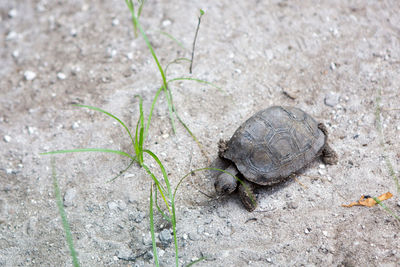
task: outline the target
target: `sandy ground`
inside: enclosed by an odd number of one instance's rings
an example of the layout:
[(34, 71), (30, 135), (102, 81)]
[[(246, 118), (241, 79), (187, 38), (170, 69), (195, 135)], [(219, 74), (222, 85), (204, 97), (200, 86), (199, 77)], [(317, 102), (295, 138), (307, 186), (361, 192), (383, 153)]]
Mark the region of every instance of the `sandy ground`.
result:
[[(165, 165), (173, 186), (190, 170), (210, 166), (225, 167), (217, 154), (218, 139), (228, 139), (238, 126), (258, 110), (274, 105), (286, 105), (300, 107), (328, 126), (331, 142), (339, 156), (339, 164), (328, 167), (318, 160), (294, 180), (272, 187), (259, 189), (259, 206), (252, 214), (245, 210), (236, 195), (216, 199), (213, 184), (217, 173), (201, 172), (185, 180), (177, 195), (177, 221), (180, 265), (185, 265), (202, 256), (208, 258), (196, 266), (324, 266), (331, 265), (354, 266), (396, 266), (400, 261), (400, 223), (380, 206), (344, 208), (340, 205), (356, 200), (363, 194), (377, 196), (388, 191), (395, 195), (384, 204), (400, 216), (399, 192), (387, 166), (389, 160), (397, 176), (400, 157), (399, 137), (400, 131), (400, 1), (238, 1), (148, 1), (144, 6), (141, 21), (163, 65), (179, 57), (189, 57), (200, 7), (205, 11), (199, 34), (193, 73), (190, 77), (186, 63), (172, 65), (168, 71), (168, 78), (193, 77), (210, 81), (223, 88), (223, 92), (206, 85), (188, 81), (171, 83), (175, 104), (181, 117), (204, 145), (209, 161), (181, 125), (177, 124), (177, 133), (173, 134), (165, 98), (163, 94), (157, 103), (146, 146), (157, 154)], [(152, 100), (161, 82), (161, 77), (142, 38), (135, 38), (125, 1), (2, 1), (0, 5), (0, 144), (0, 266), (68, 266), (72, 263), (66, 243), (52, 185), (50, 157), (38, 153), (58, 149), (93, 147), (120, 149), (133, 153), (129, 138), (123, 128), (101, 113), (73, 107), (71, 103), (89, 104), (110, 111), (134, 129), (138, 116), (138, 94), (143, 97), (145, 114), (149, 112)], [(113, 183), (105, 183), (130, 163), (126, 158), (104, 153), (81, 153), (56, 156), (57, 174), (80, 263), (84, 266), (153, 266), (149, 221), (149, 203), (150, 177), (136, 165)], [(161, 266), (174, 266), (174, 256), (170, 225), (158, 214), (155, 219)], [(376, 110), (382, 108), (383, 143), (377, 127)], [(185, 50), (159, 32), (167, 32), (183, 42)], [(156, 164), (146, 157), (151, 170), (159, 174)]]

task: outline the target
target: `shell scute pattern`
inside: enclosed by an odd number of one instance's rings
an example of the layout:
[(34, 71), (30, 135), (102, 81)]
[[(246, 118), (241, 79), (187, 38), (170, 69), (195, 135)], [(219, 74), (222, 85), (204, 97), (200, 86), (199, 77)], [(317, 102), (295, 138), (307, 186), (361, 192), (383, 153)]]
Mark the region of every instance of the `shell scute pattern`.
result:
[(324, 146), (325, 142), (325, 135), (319, 130), (317, 122), (311, 117), (299, 109), (290, 107), (271, 107), (257, 113), (240, 126), (228, 143), (228, 147), (224, 154), (224, 157), (234, 162), (239, 170), (248, 180), (262, 185), (266, 185), (276, 183), (302, 168), (315, 158)]

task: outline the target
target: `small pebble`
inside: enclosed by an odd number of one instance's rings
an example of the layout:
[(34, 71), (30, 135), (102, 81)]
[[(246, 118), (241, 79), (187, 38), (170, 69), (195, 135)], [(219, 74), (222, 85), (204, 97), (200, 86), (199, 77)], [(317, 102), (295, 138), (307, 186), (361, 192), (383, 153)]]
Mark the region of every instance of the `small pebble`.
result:
[(196, 241), (200, 239), (200, 235), (196, 233), (192, 232), (194, 233), (189, 233), (188, 236), (189, 239), (193, 241)]
[(127, 54), (126, 52), (126, 57), (131, 60), (133, 59), (133, 53), (132, 52), (128, 52)]
[(60, 72), (58, 74), (57, 72), (57, 77), (59, 80), (63, 80), (66, 79), (66, 75), (64, 73)]
[(112, 57), (116, 56), (117, 52), (117, 50), (111, 47), (108, 47), (106, 50), (106, 52), (108, 56), (108, 57), (112, 58)]
[(111, 211), (116, 211), (118, 208), (118, 204), (115, 202), (111, 201), (107, 203), (108, 207)]
[(171, 26), (171, 21), (167, 19), (168, 20), (164, 20), (162, 23), (162, 26), (165, 27), (169, 26), (170, 24)]
[(73, 75), (77, 75), (81, 70), (82, 69), (78, 66), (74, 66), (73, 68), (72, 66), (71, 73)]
[(74, 131), (76, 129), (79, 128), (80, 124), (80, 121), (76, 122), (74, 122), (71, 127)]
[(339, 103), (339, 97), (336, 93), (332, 92), (329, 92), (329, 93), (325, 95), (325, 97), (324, 101), (327, 106), (334, 107)]
[(31, 217), (28, 222), (27, 227), (27, 229), (26, 230), (28, 235), (33, 235), (37, 230), (37, 218), (35, 217)]
[(25, 80), (30, 81), (34, 80), (36, 77), (37, 76), (35, 72), (29, 70), (24, 72), (24, 76)]
[(36, 133), (37, 132), (37, 128), (35, 127), (28, 126), (27, 129), (28, 129), (28, 133), (31, 135)]
[(119, 20), (116, 18), (112, 20), (112, 25), (115, 26), (119, 25)]
[(169, 229), (163, 229), (159, 234), (159, 238), (161, 242), (164, 246), (168, 246), (171, 242), (172, 240), (172, 236)]
[(151, 235), (149, 234), (147, 235), (143, 235), (142, 241), (143, 245), (151, 245), (152, 243)]
[(397, 201), (397, 206), (399, 206), (400, 208), (400, 200), (398, 203)]
[(18, 34), (16, 32), (12, 31), (11, 31), (7, 34), (6, 39), (6, 41), (8, 41), (16, 39)]
[(333, 62), (331, 62), (330, 67), (331, 70), (335, 70), (336, 68), (336, 64)]
[(67, 189), (64, 195), (64, 206), (66, 207), (73, 206), (74, 202), (74, 200), (77, 194), (77, 190), (74, 188), (70, 188), (68, 189)]
[(298, 207), (298, 206), (297, 202), (292, 201), (288, 201), (290, 202), (287, 202), (287, 207), (290, 209), (297, 209)]
[(19, 51), (18, 50), (14, 50), (12, 53), (13, 58), (18, 58), (19, 56)]
[(306, 228), (304, 232), (305, 234), (309, 234), (311, 232), (311, 228)]
[(130, 249), (126, 248), (122, 248), (118, 250), (118, 254), (117, 255), (118, 259), (124, 260), (127, 261), (131, 261), (135, 260), (135, 256), (134, 258), (132, 251)]
[(72, 29), (70, 30), (70, 34), (72, 37), (76, 37), (77, 35), (77, 30), (76, 29)]
[(11, 141), (11, 137), (7, 135), (6, 134), (3, 138), (4, 141), (8, 143), (9, 142)]
[(12, 9), (8, 12), (8, 16), (11, 18), (12, 18), (16, 17), (18, 13), (16, 9)]

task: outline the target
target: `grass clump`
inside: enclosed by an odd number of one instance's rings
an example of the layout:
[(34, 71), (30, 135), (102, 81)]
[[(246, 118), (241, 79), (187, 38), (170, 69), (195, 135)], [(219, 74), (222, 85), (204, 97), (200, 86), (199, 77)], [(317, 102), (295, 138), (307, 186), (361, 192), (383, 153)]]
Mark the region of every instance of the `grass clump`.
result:
[[(140, 112), (134, 136), (124, 122), (114, 115), (106, 111), (96, 107), (85, 105), (73, 105), (79, 107), (94, 110), (100, 112), (117, 121), (126, 131), (132, 144), (134, 155), (124, 151), (101, 148), (85, 148), (77, 149), (59, 150), (41, 153), (43, 155), (49, 155), (80, 152), (96, 152), (111, 153), (127, 157), (132, 160), (131, 164), (116, 177), (111, 180), (114, 180), (127, 170), (135, 162), (141, 167), (145, 169), (146, 173), (152, 178), (152, 183), (150, 193), (150, 205), (149, 209), (150, 217), (150, 227), (152, 239), (154, 259), (156, 266), (159, 266), (156, 242), (155, 237), (154, 214), (154, 205), (167, 221), (171, 223), (173, 231), (173, 235), (175, 252), (176, 266), (179, 266), (178, 257), (178, 245), (176, 225), (176, 215), (175, 202), (177, 190), (185, 178), (198, 171), (211, 170), (225, 172), (227, 171), (215, 168), (204, 168), (193, 170), (181, 178), (179, 182), (173, 190), (172, 189), (168, 175), (160, 159), (151, 150), (145, 149), (144, 144), (147, 126), (144, 121), (144, 116), (142, 104), (142, 100), (139, 96), (139, 108)], [(72, 237), (70, 233), (69, 227), (62, 204), (62, 202), (56, 179), (54, 183), (60, 214), (63, 219), (63, 223), (72, 257), (76, 254), (72, 244)], [(144, 160), (144, 154), (146, 154), (156, 162), (162, 174), (162, 179), (156, 177), (156, 176), (148, 166)], [(157, 203), (157, 194), (159, 193), (168, 213), (163, 212)], [(147, 120), (150, 124), (150, 115)], [(233, 176), (234, 177), (240, 181), (237, 177)], [(55, 173), (53, 177), (55, 180)]]
[[(139, 117), (134, 130), (131, 132), (124, 122), (114, 115), (109, 112), (94, 106), (76, 104), (74, 106), (88, 109), (100, 112), (117, 121), (125, 130), (129, 138), (132, 148), (133, 153), (120, 150), (116, 150), (104, 148), (86, 148), (59, 150), (42, 153), (42, 155), (48, 155), (83, 152), (98, 152), (115, 154), (129, 158), (131, 162), (129, 166), (108, 182), (113, 181), (124, 173), (135, 163), (145, 170), (152, 180), (150, 191), (150, 201), (149, 205), (150, 225), (155, 266), (159, 266), (159, 262), (155, 237), (155, 224), (154, 226), (155, 207), (166, 220), (171, 223), (173, 231), (174, 246), (175, 252), (175, 264), (179, 267), (178, 254), (178, 243), (176, 227), (176, 217), (175, 200), (177, 189), (185, 178), (190, 174), (194, 172), (209, 169), (220, 170), (213, 168), (204, 168), (192, 171), (182, 178), (173, 190), (168, 176), (164, 166), (158, 156), (150, 150), (145, 148), (145, 142), (149, 129), (154, 109), (159, 95), (163, 92), (168, 103), (169, 115), (174, 134), (176, 132), (175, 119), (177, 119), (199, 146), (203, 154), (208, 158), (197, 138), (179, 116), (173, 102), (172, 94), (168, 84), (175, 81), (193, 81), (213, 86), (219, 89), (220, 88), (207, 81), (190, 77), (179, 77), (171, 79), (167, 79), (167, 68), (172, 64), (184, 61), (190, 62), (190, 74), (192, 70), (195, 45), (202, 16), (204, 15), (204, 11), (200, 10), (191, 59), (183, 58), (179, 58), (168, 64), (163, 68), (147, 36), (138, 20), (141, 14), (145, 0), (139, 0), (137, 9), (132, 0), (125, 0), (127, 6), (130, 11), (135, 35), (139, 32), (143, 38), (156, 64), (161, 77), (161, 85), (154, 96), (149, 113), (147, 118), (144, 117), (143, 106), (143, 102), (141, 96), (136, 96), (139, 100)], [(161, 177), (156, 176), (145, 160), (145, 154), (156, 162), (157, 166), (161, 172)], [(64, 227), (73, 260), (76, 255), (72, 245), (72, 237), (69, 230), (67, 221)], [(165, 212), (157, 203), (157, 195), (161, 197)], [(64, 210), (60, 207), (59, 210), (61, 217), (66, 219)], [(200, 259), (190, 264), (203, 260), (201, 257)]]

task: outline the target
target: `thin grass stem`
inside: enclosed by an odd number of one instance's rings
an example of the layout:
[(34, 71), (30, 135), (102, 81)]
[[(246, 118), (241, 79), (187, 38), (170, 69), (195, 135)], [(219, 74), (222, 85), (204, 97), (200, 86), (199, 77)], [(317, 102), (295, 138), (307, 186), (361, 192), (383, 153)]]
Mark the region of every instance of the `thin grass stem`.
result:
[(144, 139), (146, 139), (152, 116), (156, 101), (157, 101), (159, 95), (163, 89), (163, 87), (160, 87), (157, 91), (157, 92), (153, 100), (150, 111), (147, 122), (144, 134)]
[(398, 216), (383, 203), (378, 199), (379, 198), (374, 197), (373, 198), (383, 209), (394, 217), (400, 222), (400, 217)]
[(39, 154), (42, 155), (62, 154), (68, 153), (87, 152), (97, 152), (112, 153), (124, 156), (129, 158), (135, 161), (137, 161), (137, 158), (125, 152), (117, 150), (106, 149), (98, 148), (84, 148), (82, 149), (77, 149), (63, 150), (59, 150), (41, 153)]
[(97, 111), (101, 112), (112, 118), (116, 120), (124, 127), (128, 134), (131, 140), (133, 146), (134, 144), (134, 143), (132, 135), (128, 128), (119, 118), (108, 112), (99, 108), (91, 106), (78, 104), (74, 104), (73, 106), (83, 107), (86, 108)]
[(183, 49), (185, 50), (189, 50), (186, 48), (185, 48), (183, 44), (178, 40), (170, 34), (164, 31), (159, 31), (160, 34), (164, 35), (169, 38), (173, 41), (179, 46)]
[(153, 253), (154, 254), (153, 256), (155, 263), (156, 266), (158, 267), (159, 265), (159, 263), (157, 249), (155, 237), (154, 222), (153, 202), (153, 183), (151, 184), (150, 193), (150, 206), (149, 210), (150, 210), (149, 214), (150, 220), (150, 228), (152, 241)]
[(198, 18), (198, 22), (197, 26), (193, 43), (192, 48), (191, 61), (189, 69), (189, 73), (191, 74), (192, 73), (193, 59), (194, 61), (195, 46), (196, 42), (198, 33), (200, 27), (201, 19), (204, 14), (204, 12), (201, 8), (200, 10), (200, 16)]
[(77, 254), (74, 247), (72, 234), (71, 233), (70, 227), (64, 208), (63, 202), (61, 197), (61, 193), (59, 187), (56, 175), (55, 165), (55, 161), (53, 157), (51, 160), (52, 170), (53, 185), (55, 193), (57, 205), (58, 207), (59, 213), (61, 217), (62, 223), (66, 237), (66, 239), (70, 252), (71, 258), (72, 256), (73, 266), (75, 267), (79, 267), (79, 260), (78, 262)]
[(132, 166), (135, 161), (136, 160), (132, 160), (128, 167), (125, 169), (121, 171), (120, 172), (120, 173), (111, 179), (106, 182), (108, 183), (113, 182), (115, 180), (123, 174)]
[(197, 82), (206, 84), (211, 86), (221, 91), (221, 92), (225, 92), (224, 91), (221, 87), (219, 87), (212, 83), (207, 81), (195, 78), (187, 77), (177, 77), (179, 78), (175, 78), (168, 80), (168, 84), (169, 82), (178, 81), (186, 80), (191, 81), (195, 81)]

